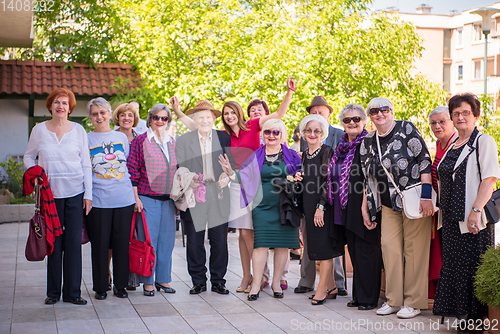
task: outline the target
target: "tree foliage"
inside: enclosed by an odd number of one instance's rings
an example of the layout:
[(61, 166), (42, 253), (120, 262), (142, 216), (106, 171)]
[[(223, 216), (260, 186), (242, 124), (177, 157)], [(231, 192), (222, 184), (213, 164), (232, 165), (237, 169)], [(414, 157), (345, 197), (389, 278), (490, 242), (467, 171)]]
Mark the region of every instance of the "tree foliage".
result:
[(38, 13), (36, 20), (37, 35), (36, 47), (30, 56), (39, 59), (95, 64), (101, 62), (122, 62), (134, 64), (144, 80), (142, 87), (133, 92), (125, 92), (115, 100), (137, 99), (146, 108), (155, 103), (168, 101), (169, 96), (178, 95), (185, 110), (202, 98), (211, 100), (216, 107), (221, 107), (224, 101), (234, 98), (245, 107), (251, 99), (258, 97), (267, 101), (272, 111), (276, 110), (285, 92), (286, 76), (294, 76), (297, 82), (297, 89), (285, 121), (291, 133), (305, 113), (305, 108), (315, 95), (324, 95), (337, 112), (347, 103), (359, 103), (365, 106), (372, 97), (383, 96), (388, 98), (396, 105), (396, 118), (411, 119), (422, 129), (428, 113), (435, 107), (444, 103), (446, 93), (424, 77), (411, 75), (412, 62), (422, 51), (421, 41), (411, 24), (399, 21), (397, 16), (389, 14), (369, 14), (366, 9), (367, 0), (295, 0), (126, 0), (92, 1), (56, 0), (56, 13)]

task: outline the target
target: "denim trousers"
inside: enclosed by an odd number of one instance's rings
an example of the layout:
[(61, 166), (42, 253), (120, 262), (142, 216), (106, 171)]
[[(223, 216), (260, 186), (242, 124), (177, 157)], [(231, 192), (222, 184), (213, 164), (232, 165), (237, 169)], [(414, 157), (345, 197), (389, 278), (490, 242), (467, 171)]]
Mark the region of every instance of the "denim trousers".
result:
[(171, 283), (172, 255), (175, 242), (175, 235), (176, 231), (175, 216), (176, 209), (173, 200), (162, 200), (140, 195), (139, 197), (143, 204), (146, 223), (150, 236), (152, 245), (155, 253), (155, 262), (153, 275), (148, 277), (140, 276), (140, 282), (145, 284), (164, 283)]

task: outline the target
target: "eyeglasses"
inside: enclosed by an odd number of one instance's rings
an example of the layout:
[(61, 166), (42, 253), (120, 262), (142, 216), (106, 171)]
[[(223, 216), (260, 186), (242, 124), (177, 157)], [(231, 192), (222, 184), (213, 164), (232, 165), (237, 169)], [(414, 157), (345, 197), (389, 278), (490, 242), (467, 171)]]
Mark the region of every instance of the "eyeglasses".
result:
[(275, 136), (279, 136), (281, 132), (280, 130), (271, 130), (267, 129), (269, 130), (264, 130), (264, 135), (269, 136), (271, 135), (271, 133)]
[(457, 118), (461, 115), (464, 117), (469, 116), (471, 113), (471, 111), (465, 110), (466, 111), (458, 112), (454, 112), (452, 113), (452, 117)]
[(438, 123), (441, 126), (445, 125), (448, 121), (449, 120), (442, 120), (438, 122), (434, 121), (430, 122), (430, 126), (432, 127), (437, 125)]
[(161, 117), (157, 115), (154, 115), (151, 117), (153, 121), (159, 121), (160, 119), (164, 122), (166, 122), (170, 119), (169, 118), (168, 116), (161, 116)]
[(307, 130), (306, 128), (304, 132), (307, 134), (315, 133), (313, 134), (315, 135), (319, 135), (323, 133), (323, 131), (321, 130), (315, 130), (313, 131), (312, 129), (308, 128)]
[(384, 107), (376, 108), (370, 108), (369, 113), (371, 116), (376, 115), (380, 112), (382, 112), (384, 114), (388, 114), (390, 111), (390, 107), (388, 106), (382, 106)]
[(343, 123), (346, 124), (352, 123), (350, 122), (353, 121), (355, 123), (359, 123), (361, 121), (361, 117), (357, 116), (353, 117), (346, 117), (343, 119)]

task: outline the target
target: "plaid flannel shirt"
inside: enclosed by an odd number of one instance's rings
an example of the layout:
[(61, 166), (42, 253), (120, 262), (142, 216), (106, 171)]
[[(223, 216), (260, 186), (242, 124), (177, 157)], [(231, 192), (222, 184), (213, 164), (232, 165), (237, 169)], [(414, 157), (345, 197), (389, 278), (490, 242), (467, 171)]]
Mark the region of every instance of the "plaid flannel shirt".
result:
[(175, 172), (178, 168), (175, 153), (175, 141), (173, 140), (167, 143), (170, 157), (169, 162), (156, 142), (147, 140), (147, 133), (143, 133), (135, 138), (131, 143), (129, 156), (127, 160), (127, 166), (131, 177), (132, 185), (137, 186), (138, 194), (150, 196), (163, 196), (170, 193)]

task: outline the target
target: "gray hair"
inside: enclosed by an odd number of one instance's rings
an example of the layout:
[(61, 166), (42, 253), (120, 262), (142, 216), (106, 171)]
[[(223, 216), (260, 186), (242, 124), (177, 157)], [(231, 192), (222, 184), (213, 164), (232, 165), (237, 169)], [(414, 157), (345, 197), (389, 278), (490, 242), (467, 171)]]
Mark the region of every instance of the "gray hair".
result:
[(345, 114), (350, 111), (356, 111), (359, 115), (360, 116), (363, 123), (365, 125), (367, 124), (368, 118), (365, 110), (362, 105), (350, 103), (346, 105), (339, 114), (338, 117), (341, 123), (345, 117)]
[(282, 144), (286, 141), (287, 137), (287, 129), (284, 122), (282, 120), (278, 119), (268, 119), (263, 125), (261, 129), (261, 137), (264, 137), (264, 131), (272, 128), (275, 127), (279, 128), (281, 132), (281, 137), (280, 144)]
[(369, 103), (366, 109), (366, 110), (369, 115), (371, 107), (372, 108), (378, 108), (386, 106), (388, 106), (393, 113), (394, 113), (394, 105), (387, 99), (382, 97), (378, 97), (373, 99), (369, 102)]
[(149, 109), (147, 119), (147, 126), (149, 129), (151, 122), (153, 114), (154, 115), (158, 114), (161, 110), (165, 110), (167, 112), (168, 116), (168, 123), (166, 129), (169, 129), (172, 119), (171, 111), (170, 110), (166, 104), (160, 103), (161, 104), (156, 104), (152, 107)]
[(87, 105), (87, 111), (89, 116), (91, 112), (91, 107), (94, 105), (98, 107), (106, 109), (108, 112), (112, 113), (112, 109), (110, 103), (107, 101), (102, 97), (98, 97), (89, 101)]
[(305, 138), (305, 129), (308, 123), (312, 121), (315, 121), (319, 123), (322, 130), (322, 132), (321, 141), (325, 140), (327, 137), (329, 133), (329, 125), (323, 117), (316, 114), (312, 114), (314, 115), (309, 115), (303, 118), (300, 123), (299, 126), (299, 130), (302, 137)]
[(445, 113), (449, 115), (449, 108), (446, 106), (439, 106), (434, 109), (429, 113), (428, 117), (429, 123), (430, 121), (431, 116), (443, 113)]

